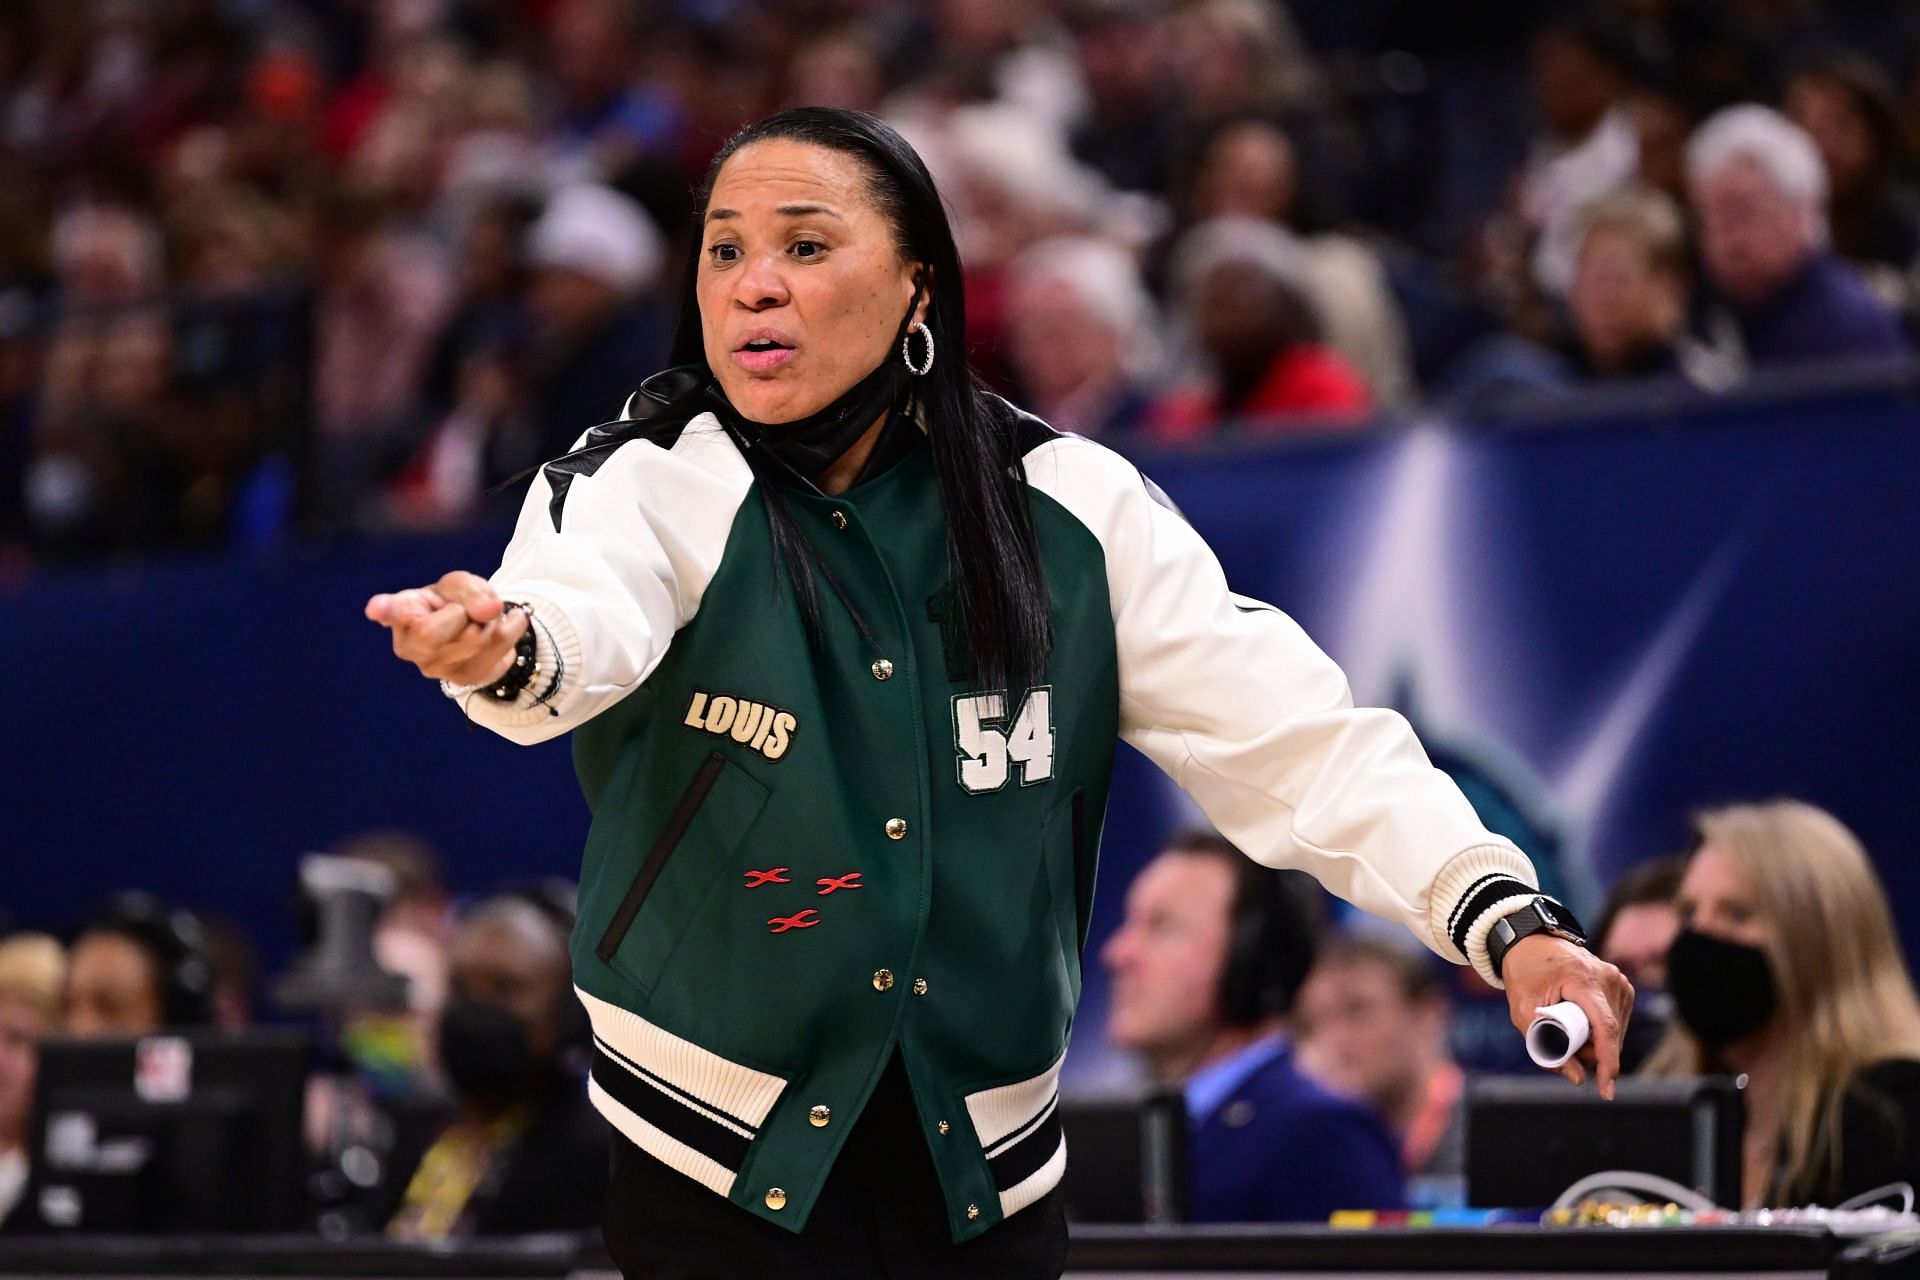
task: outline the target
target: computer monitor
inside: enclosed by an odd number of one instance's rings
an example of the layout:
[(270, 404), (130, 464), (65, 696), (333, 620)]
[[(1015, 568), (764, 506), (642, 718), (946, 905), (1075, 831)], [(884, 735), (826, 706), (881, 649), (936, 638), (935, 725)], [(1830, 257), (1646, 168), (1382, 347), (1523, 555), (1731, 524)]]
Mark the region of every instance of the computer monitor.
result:
[(1069, 1153), (1062, 1186), (1065, 1212), (1070, 1222), (1110, 1224), (1177, 1223), (1187, 1220), (1189, 1178), (1187, 1116), (1182, 1094), (1167, 1091), (1142, 1098), (1063, 1098), (1059, 1111)]
[(237, 1033), (198, 1031), (125, 1040), (48, 1040), (40, 1046), (29, 1187), (34, 1214), (53, 1232), (294, 1231), (307, 1225), (306, 1160), (301, 1133), (305, 1090), (312, 1053), (310, 1038), (300, 1031), (264, 1029)]
[(1555, 1076), (1511, 1077), (1488, 1076), (1469, 1081), (1466, 1103), (1466, 1170), (1468, 1203), (1479, 1208), (1544, 1208), (1575, 1182), (1594, 1173), (1624, 1170), (1658, 1175), (1693, 1189), (1725, 1207), (1739, 1208), (1744, 1107), (1741, 1086), (1730, 1078), (1620, 1079), (1613, 1102)]

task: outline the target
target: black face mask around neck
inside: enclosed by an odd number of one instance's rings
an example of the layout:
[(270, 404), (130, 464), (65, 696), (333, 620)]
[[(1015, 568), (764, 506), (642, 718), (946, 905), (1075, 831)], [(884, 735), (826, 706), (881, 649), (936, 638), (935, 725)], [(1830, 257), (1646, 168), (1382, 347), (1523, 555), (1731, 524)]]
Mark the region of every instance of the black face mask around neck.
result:
[(835, 400), (812, 415), (786, 423), (766, 424), (747, 419), (731, 407), (715, 382), (712, 391), (731, 423), (756, 443), (762, 444), (796, 473), (808, 480), (815, 480), (844, 455), (881, 416), (901, 406), (908, 373), (899, 361), (890, 359), (883, 362)]
[(921, 296), (921, 287), (916, 284), (914, 295), (886, 355), (874, 369), (823, 408), (802, 418), (780, 423), (762, 423), (745, 417), (727, 401), (717, 381), (710, 386), (709, 394), (718, 404), (718, 411), (752, 442), (763, 445), (802, 478), (814, 481), (843, 456), (880, 417), (903, 406), (911, 376), (897, 353), (909, 330)]

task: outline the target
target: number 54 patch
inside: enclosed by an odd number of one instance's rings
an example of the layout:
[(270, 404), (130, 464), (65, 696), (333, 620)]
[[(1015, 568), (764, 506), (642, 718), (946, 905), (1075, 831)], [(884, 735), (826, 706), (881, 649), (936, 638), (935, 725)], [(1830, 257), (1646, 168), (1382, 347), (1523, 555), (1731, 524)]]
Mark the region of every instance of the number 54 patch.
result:
[(1005, 787), (1016, 764), (1019, 769), (1021, 787), (1047, 782), (1052, 777), (1054, 748), (1050, 685), (1030, 689), (1010, 722), (1006, 711), (1007, 695), (1003, 692), (953, 696), (952, 703), (959, 786), (973, 794), (994, 793)]

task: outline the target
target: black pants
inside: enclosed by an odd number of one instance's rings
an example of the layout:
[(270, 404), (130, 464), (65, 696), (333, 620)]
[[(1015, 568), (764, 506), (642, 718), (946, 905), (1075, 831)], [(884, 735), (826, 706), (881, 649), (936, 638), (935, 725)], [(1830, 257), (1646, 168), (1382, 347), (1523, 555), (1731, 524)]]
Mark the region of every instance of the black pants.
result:
[(896, 1055), (847, 1139), (804, 1231), (797, 1235), (758, 1218), (645, 1153), (616, 1131), (613, 1138), (612, 1172), (604, 1234), (612, 1258), (627, 1280), (717, 1280), (778, 1275), (781, 1280), (1057, 1280), (1064, 1268), (1067, 1242), (1065, 1217), (1058, 1189), (970, 1242), (953, 1245), (935, 1170), (915, 1113), (904, 1069)]

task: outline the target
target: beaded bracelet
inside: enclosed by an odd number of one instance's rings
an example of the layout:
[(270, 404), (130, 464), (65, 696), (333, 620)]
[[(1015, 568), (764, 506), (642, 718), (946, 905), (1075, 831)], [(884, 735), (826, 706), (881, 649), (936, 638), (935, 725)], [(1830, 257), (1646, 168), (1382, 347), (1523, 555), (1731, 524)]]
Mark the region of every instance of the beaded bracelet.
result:
[(532, 610), (524, 604), (517, 602), (507, 602), (502, 613), (518, 609), (528, 614), (528, 624), (516, 642), (514, 662), (500, 680), (478, 690), (496, 702), (509, 703), (517, 701), (520, 693), (529, 685), (535, 673), (537, 641), (533, 628)]
[(558, 716), (558, 711), (548, 701), (559, 691), (565, 675), (565, 661), (559, 647), (555, 642), (551, 630), (539, 620), (532, 607), (522, 605), (529, 617), (529, 633), (537, 623), (545, 635), (547, 647), (552, 656), (554, 667), (552, 675), (545, 689), (534, 698), (533, 705), (546, 705), (550, 716)]

